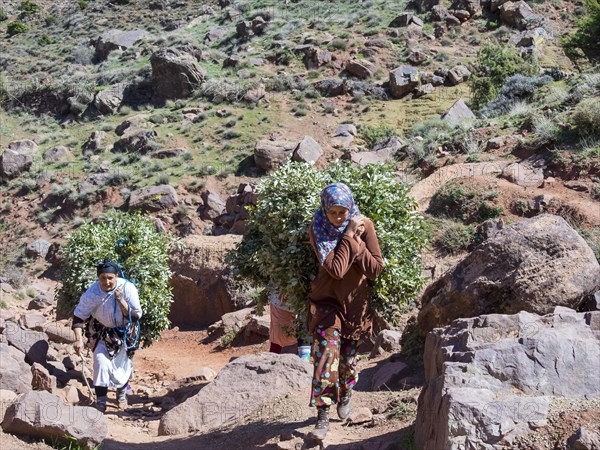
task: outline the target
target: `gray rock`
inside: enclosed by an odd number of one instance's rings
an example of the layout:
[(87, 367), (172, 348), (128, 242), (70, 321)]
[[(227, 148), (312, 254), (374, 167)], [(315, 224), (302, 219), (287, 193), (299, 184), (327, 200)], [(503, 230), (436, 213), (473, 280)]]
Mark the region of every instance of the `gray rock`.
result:
[(498, 149), (502, 148), (505, 144), (506, 140), (504, 136), (500, 136), (489, 139), (486, 145), (486, 150), (491, 150)]
[(197, 87), (201, 85), (205, 80), (206, 74), (205, 70), (199, 66), (195, 58), (190, 54), (174, 48), (163, 48), (152, 54), (150, 60), (152, 67), (152, 79), (154, 94), (161, 99), (176, 99), (189, 97)]
[(37, 151), (37, 144), (30, 140), (12, 141), (8, 147), (0, 157), (0, 177), (5, 177), (12, 180), (30, 169), (33, 161), (33, 157)]
[(453, 86), (463, 83), (469, 80), (471, 76), (471, 72), (463, 65), (458, 65), (449, 70), (447, 79), (450, 85)]
[(226, 204), (218, 192), (213, 190), (207, 190), (202, 193), (202, 199), (204, 203), (200, 210), (200, 217), (204, 220), (213, 220), (218, 216), (224, 213), (226, 208)]
[(126, 83), (118, 83), (107, 88), (97, 93), (94, 100), (94, 105), (101, 114), (107, 115), (116, 113), (118, 109), (121, 105), (125, 96), (125, 92), (128, 86)]
[(101, 153), (104, 149), (104, 143), (107, 137), (106, 132), (102, 131), (94, 131), (83, 146), (83, 153)]
[(203, 388), (199, 393), (167, 412), (161, 419), (158, 432), (159, 435), (170, 435), (194, 432), (205, 434), (216, 428), (235, 423), (275, 397), (308, 388), (311, 381), (312, 368), (310, 364), (291, 354), (260, 353), (240, 357), (229, 363), (217, 376), (214, 381)]
[(26, 328), (30, 330), (43, 331), (43, 327), (47, 322), (47, 320), (42, 314), (29, 312), (23, 315), (20, 320), (21, 324)]
[(140, 29), (125, 31), (114, 29), (110, 29), (105, 32), (95, 40), (95, 60), (100, 61), (106, 59), (109, 53), (114, 50), (124, 50), (135, 45), (138, 42), (151, 36), (150, 34)]
[(82, 448), (91, 449), (100, 444), (106, 437), (108, 430), (107, 420), (103, 414), (94, 408), (68, 405), (63, 402), (58, 396), (43, 391), (32, 391), (21, 396), (12, 403), (7, 410), (2, 424), (3, 432), (43, 438), (70, 445), (72, 442), (68, 441), (67, 436), (72, 436)]
[(51, 392), (57, 388), (56, 378), (50, 375), (49, 371), (45, 367), (38, 363), (34, 363), (31, 367), (32, 377), (32, 388), (37, 391), (44, 391)]
[(224, 68), (235, 67), (239, 65), (242, 61), (242, 58), (238, 55), (233, 54), (229, 56), (224, 60), (223, 65)]
[(382, 330), (376, 337), (375, 343), (370, 356), (373, 357), (382, 354), (386, 352), (397, 352), (401, 350), (401, 345), (402, 331), (394, 330)]
[(347, 72), (356, 77), (362, 79), (366, 79), (374, 76), (377, 69), (375, 65), (369, 61), (364, 59), (352, 59), (347, 63), (345, 68)]
[[(17, 398), (17, 394), (13, 391), (4, 389), (0, 389), (0, 418), (3, 418), (8, 408), (13, 401)], [(0, 379), (1, 381), (1, 374)]]
[(442, 0), (413, 0), (413, 3), (416, 7), (419, 12), (426, 12), (430, 11), (433, 7), (440, 4)]
[(578, 313), (570, 309), (557, 307), (553, 315), (542, 317), (525, 312), (512, 315), (496, 314), (457, 320), (449, 327), (436, 329), (427, 336), (424, 355), (426, 380), (418, 400), (418, 408), (415, 426), (415, 442), (418, 448), (435, 448), (456, 449), (473, 448), (494, 450), (513, 445), (517, 437), (547, 424), (547, 416), (552, 396), (577, 397), (596, 397), (600, 392), (600, 374), (597, 370), (597, 362), (600, 358), (597, 333), (600, 329), (600, 312)]
[(0, 359), (2, 367), (0, 371), (0, 389), (10, 391), (16, 393), (23, 393), (31, 390), (31, 384), (32, 376), (30, 366), (24, 360), (25, 355), (15, 348), (5, 343), (0, 343)]
[(373, 376), (371, 384), (371, 388), (373, 391), (377, 391), (383, 388), (390, 390), (394, 382), (398, 380), (403, 372), (410, 367), (406, 364), (397, 360), (397, 362), (387, 362), (379, 367)]
[(413, 94), (414, 98), (418, 98), (428, 94), (434, 93), (435, 89), (433, 85), (429, 83), (422, 85), (415, 89)]
[(29, 243), (26, 247), (25, 252), (26, 256), (33, 258), (39, 258), (37, 257), (45, 258), (50, 248), (51, 244), (46, 240), (41, 238)]
[(422, 305), (418, 320), (422, 335), (436, 327), (447, 325), (459, 317), (472, 317), (483, 314), (526, 311), (538, 314), (548, 314), (557, 306), (577, 308), (586, 297), (600, 289), (600, 267), (590, 247), (565, 220), (557, 216), (543, 214), (533, 218), (521, 220), (502, 229), (492, 238), (484, 242), (440, 278), (426, 288), (421, 299)]
[(356, 137), (358, 133), (358, 131), (355, 125), (351, 124), (341, 124), (341, 125), (337, 127), (333, 134), (334, 137), (341, 136), (346, 136), (350, 135)]
[(414, 14), (410, 12), (404, 12), (399, 15), (394, 19), (392, 21), (388, 26), (389, 27), (401, 27), (408, 26), (411, 22), (414, 16)]
[(232, 333), (230, 332), (238, 333), (247, 326), (250, 321), (253, 312), (253, 308), (245, 308), (240, 310), (234, 311), (223, 315), (221, 318), (222, 325), (221, 326), (224, 334)]
[(214, 43), (220, 42), (222, 39), (226, 37), (228, 33), (227, 29), (223, 28), (210, 28), (204, 38), (204, 45), (210, 45)]
[(482, 9), (481, 0), (457, 0), (452, 4), (451, 9), (456, 10), (465, 10), (469, 12), (470, 18), (479, 18), (482, 14)]
[(48, 344), (48, 337), (45, 333), (26, 329), (13, 322), (7, 321), (4, 334), (6, 337), (8, 343), (25, 354), (25, 361), (29, 364), (36, 362), (43, 364), (45, 363), (49, 345)]
[(404, 66), (394, 70), (389, 73), (389, 79), (391, 94), (396, 98), (400, 98), (409, 93), (414, 89), (418, 87), (420, 83), (419, 76), (419, 72), (414, 67)]
[(313, 85), (323, 96), (332, 97), (336, 96), (343, 95), (349, 92), (350, 87), (348, 82), (344, 79), (326, 79), (315, 82)]
[(469, 107), (466, 104), (463, 99), (458, 99), (445, 114), (443, 114), (441, 118), (444, 120), (450, 121), (475, 119), (476, 117)]
[(600, 311), (600, 290), (589, 296), (588, 300), (586, 304), (588, 310), (593, 311)]
[(59, 322), (54, 322), (48, 325), (44, 328), (44, 332), (47, 334), (50, 341), (59, 343), (70, 344), (74, 343), (76, 340), (74, 332), (69, 325), (68, 321), (57, 321)]
[(43, 157), (45, 161), (51, 162), (55, 162), (63, 160), (67, 160), (71, 158), (72, 154), (70, 148), (63, 146), (57, 146), (49, 149), (44, 153)]
[(464, 10), (454, 10), (453, 9), (449, 10), (449, 12), (452, 16), (456, 17), (460, 22), (465, 22), (470, 18), (470, 14), (468, 11)]
[(354, 163), (363, 166), (370, 164), (385, 164), (393, 160), (393, 150), (390, 148), (384, 148), (377, 150), (373, 151), (361, 152), (350, 152), (349, 159)]
[(148, 130), (135, 127), (128, 127), (125, 131), (122, 137), (113, 144), (113, 152), (119, 152), (132, 153), (145, 154), (150, 152), (156, 150), (157, 142), (156, 144), (157, 133), (153, 130)]
[(319, 144), (310, 136), (305, 136), (295, 149), (292, 158), (295, 161), (301, 162), (312, 163), (316, 162), (323, 153), (323, 150)]
[(412, 64), (413, 65), (420, 65), (427, 61), (427, 56), (425, 53), (418, 51), (413, 51), (408, 57), (408, 62)]
[(432, 17), (434, 21), (444, 21), (449, 15), (448, 9), (442, 5), (440, 4), (434, 6), (431, 11)]
[(183, 155), (189, 153), (189, 150), (184, 148), (170, 148), (166, 149), (161, 149), (148, 153), (149, 158), (161, 159), (172, 158)]
[(543, 169), (524, 163), (513, 163), (505, 167), (501, 175), (509, 181), (521, 186), (532, 186), (537, 187), (542, 185), (544, 181)]
[(448, 14), (444, 19), (445, 22), (448, 27), (460, 26), (461, 24), (462, 23), (460, 19), (453, 15), (449, 13)]
[(311, 47), (305, 52), (304, 63), (308, 70), (316, 69), (331, 62), (332, 58), (331, 52), (314, 47)]
[(174, 207), (179, 205), (178, 196), (174, 188), (169, 185), (159, 185), (136, 190), (131, 193), (129, 201), (129, 211), (140, 209), (140, 210), (154, 212)]
[(416, 25), (423, 28), (424, 24), (423, 20), (416, 16), (413, 16), (411, 20), (411, 23)]
[(600, 450), (600, 433), (588, 430), (586, 428), (580, 427), (567, 441), (567, 450)]
[(370, 409), (366, 407), (358, 407), (351, 410), (348, 420), (351, 424), (356, 425), (358, 424), (369, 423), (373, 421), (373, 415)]
[(403, 141), (399, 136), (393, 136), (378, 142), (373, 146), (372, 151), (376, 151), (384, 149), (388, 149), (392, 151), (392, 152), (396, 152), (406, 147), (407, 143)]
[(269, 171), (287, 162), (292, 156), (293, 152), (297, 146), (298, 143), (286, 141), (262, 140), (257, 142), (254, 152), (254, 160), (256, 165), (264, 170)]
[(257, 336), (265, 339), (269, 337), (270, 323), (270, 316), (266, 314), (262, 316), (252, 314), (248, 323), (244, 329), (244, 335), (248, 337), (252, 337)]
[(525, 29), (527, 26), (527, 19), (533, 15), (533, 11), (529, 5), (521, 0), (517, 2), (509, 1), (499, 6), (500, 16), (502, 22), (521, 30)]

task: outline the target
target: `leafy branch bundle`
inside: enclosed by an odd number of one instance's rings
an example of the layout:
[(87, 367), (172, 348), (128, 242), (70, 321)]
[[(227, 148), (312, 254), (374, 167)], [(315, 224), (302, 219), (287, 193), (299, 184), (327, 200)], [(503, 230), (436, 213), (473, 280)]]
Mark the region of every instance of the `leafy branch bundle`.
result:
[[(305, 314), (310, 283), (317, 271), (317, 261), (309, 242), (308, 232), (313, 214), (320, 204), (319, 194), (327, 184), (337, 181), (343, 182), (351, 188), (361, 213), (373, 221), (384, 256), (384, 272), (374, 283), (373, 307), (380, 317), (394, 324), (399, 314), (415, 298), (423, 282), (421, 275), (421, 253), (427, 242), (426, 224), (417, 210), (415, 201), (408, 196), (408, 187), (395, 179), (390, 167), (375, 165), (357, 167), (341, 162), (330, 165), (325, 171), (319, 171), (313, 167), (302, 163), (290, 163), (273, 172), (263, 180), (258, 189), (258, 205), (250, 211), (247, 231), (237, 250), (229, 255), (229, 262), (233, 267), (236, 276), (249, 282), (256, 287), (276, 290), (284, 295), (289, 306), (301, 315)], [(260, 302), (266, 302), (266, 296), (262, 296)]]
[(132, 215), (120, 212), (113, 212), (100, 222), (84, 224), (75, 232), (70, 235), (64, 251), (65, 259), (62, 275), (62, 285), (57, 294), (57, 317), (66, 317), (71, 315), (81, 296), (97, 278), (96, 273), (96, 264), (106, 257), (119, 262), (126, 278), (134, 282), (138, 290), (142, 309), (140, 343), (145, 346), (150, 345), (171, 324), (167, 317), (172, 301), (172, 294), (169, 282), (171, 274), (168, 264), (168, 249), (171, 239), (166, 234), (158, 234), (152, 221), (138, 213)]

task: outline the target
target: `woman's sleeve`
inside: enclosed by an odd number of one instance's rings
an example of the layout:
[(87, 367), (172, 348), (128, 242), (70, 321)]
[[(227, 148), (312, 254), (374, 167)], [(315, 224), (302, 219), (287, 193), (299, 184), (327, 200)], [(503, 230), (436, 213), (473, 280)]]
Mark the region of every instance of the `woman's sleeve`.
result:
[(93, 285), (80, 297), (79, 302), (76, 307), (73, 313), (73, 317), (72, 328), (84, 328), (84, 321), (89, 318), (92, 314), (96, 307), (96, 303), (94, 300), (95, 297), (91, 294)]
[[(330, 253), (322, 264), (323, 268), (335, 279), (342, 279), (354, 262), (356, 258), (360, 256), (365, 249), (365, 243), (360, 243), (344, 234), (342, 238), (334, 250)], [(310, 238), (312, 246), (318, 258), (319, 257), (311, 225), (310, 234)]]
[(365, 221), (366, 226), (365, 227), (364, 242), (366, 249), (358, 256), (356, 261), (367, 278), (373, 280), (379, 276), (383, 269), (383, 260), (380, 248), (374, 227), (371, 221)]

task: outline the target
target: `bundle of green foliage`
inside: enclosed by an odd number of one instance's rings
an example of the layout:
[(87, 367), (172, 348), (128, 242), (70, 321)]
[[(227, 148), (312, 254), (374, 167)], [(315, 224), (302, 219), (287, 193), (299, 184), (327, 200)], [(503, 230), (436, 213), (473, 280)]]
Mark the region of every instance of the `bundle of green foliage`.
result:
[(566, 36), (563, 40), (563, 45), (567, 53), (570, 57), (581, 56), (577, 51), (582, 51), (592, 57), (596, 58), (600, 57), (600, 45), (598, 37), (600, 36), (600, 0), (583, 0), (587, 10), (587, 14), (577, 23), (578, 29), (573, 33)]
[(398, 136), (398, 132), (393, 128), (387, 125), (383, 125), (378, 127), (370, 126), (365, 126), (361, 128), (361, 137), (366, 143), (369, 148), (372, 148), (376, 144), (386, 139), (396, 136)]
[[(421, 253), (427, 242), (426, 224), (416, 209), (416, 203), (408, 195), (408, 187), (396, 181), (389, 167), (374, 165), (358, 168), (345, 163), (331, 164), (327, 170), (321, 171), (302, 163), (289, 163), (265, 178), (258, 189), (258, 204), (250, 213), (247, 231), (237, 250), (229, 255), (228, 261), (233, 267), (235, 275), (258, 288), (272, 289), (284, 295), (290, 307), (301, 315), (305, 313), (310, 284), (317, 271), (317, 260), (309, 242), (308, 230), (314, 213), (320, 204), (319, 194), (326, 185), (336, 181), (344, 182), (352, 189), (356, 203), (363, 214), (372, 220), (378, 235), (385, 263), (383, 273), (374, 281), (373, 307), (379, 316), (392, 323), (398, 318), (398, 314), (415, 298), (423, 282), (421, 275)], [(266, 296), (262, 296), (258, 304), (266, 302)]]
[(97, 278), (96, 273), (96, 265), (105, 257), (118, 261), (123, 270), (125, 277), (135, 283), (138, 290), (142, 309), (140, 344), (148, 346), (171, 324), (167, 317), (172, 301), (172, 293), (169, 286), (170, 272), (168, 264), (168, 248), (172, 240), (165, 234), (158, 234), (151, 220), (139, 214), (130, 214), (119, 212), (113, 212), (100, 222), (83, 224), (78, 230), (70, 235), (64, 251), (65, 261), (61, 279), (62, 285), (57, 294), (57, 317), (69, 317), (81, 296)]
[(502, 86), (507, 78), (518, 73), (526, 75), (534, 75), (537, 71), (537, 65), (532, 59), (526, 59), (518, 54), (515, 49), (507, 46), (490, 44), (481, 48), (475, 63), (475, 71), (470, 83), (473, 107), (479, 109), (496, 98)]
[(13, 36), (17, 34), (26, 33), (29, 29), (29, 27), (24, 23), (20, 20), (16, 20), (11, 22), (7, 25), (7, 32), (9, 36)]

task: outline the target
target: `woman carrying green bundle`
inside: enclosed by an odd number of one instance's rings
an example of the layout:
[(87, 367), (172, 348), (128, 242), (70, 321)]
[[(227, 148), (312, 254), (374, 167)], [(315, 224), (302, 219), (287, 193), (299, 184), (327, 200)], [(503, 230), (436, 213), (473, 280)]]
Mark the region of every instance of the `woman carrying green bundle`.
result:
[(321, 193), (321, 207), (315, 212), (310, 230), (310, 240), (319, 262), (318, 273), (311, 286), (307, 319), (309, 332), (313, 334), (313, 350), (314, 370), (310, 404), (317, 407), (317, 425), (310, 435), (317, 440), (325, 439), (329, 426), (329, 407), (336, 403), (338, 415), (342, 420), (348, 417), (352, 390), (358, 379), (356, 368), (357, 349), (360, 341), (370, 334), (372, 315), (370, 302), (371, 292), (370, 282), (381, 274), (383, 267), (383, 259), (373, 224), (369, 219), (361, 215), (349, 187), (339, 182), (328, 185)]

